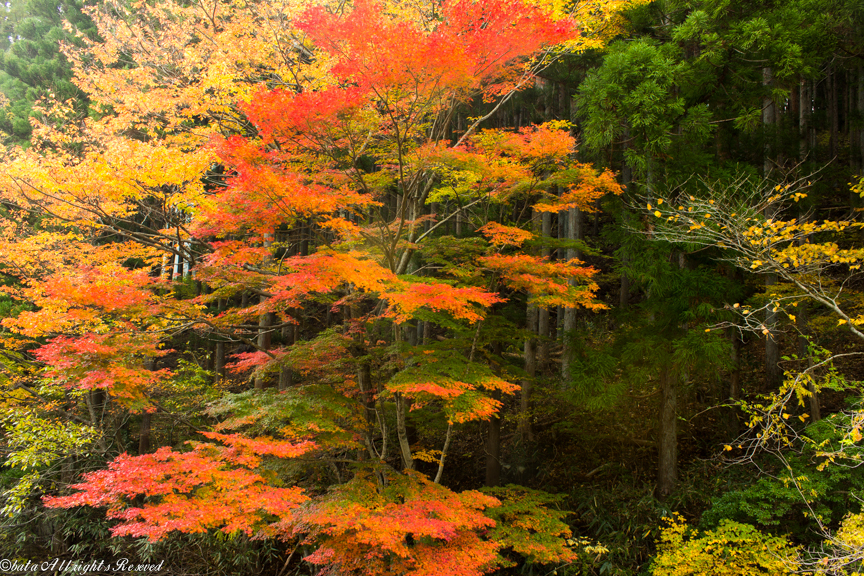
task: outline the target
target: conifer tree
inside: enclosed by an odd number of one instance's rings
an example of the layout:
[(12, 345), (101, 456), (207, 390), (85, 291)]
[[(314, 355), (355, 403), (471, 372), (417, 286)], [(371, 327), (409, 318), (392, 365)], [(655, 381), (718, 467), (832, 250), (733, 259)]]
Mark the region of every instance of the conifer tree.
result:
[(31, 133), (30, 115), (35, 101), (49, 96), (60, 101), (75, 100), (78, 114), (87, 115), (87, 101), (83, 92), (72, 83), (72, 66), (63, 54), (61, 46), (81, 45), (80, 37), (95, 39), (96, 29), (91, 19), (84, 11), (84, 3), (79, 0), (11, 0), (0, 14), (3, 19), (0, 40), (0, 89), (10, 101), (0, 113), (0, 131), (4, 132), (8, 141), (21, 143), (29, 140)]

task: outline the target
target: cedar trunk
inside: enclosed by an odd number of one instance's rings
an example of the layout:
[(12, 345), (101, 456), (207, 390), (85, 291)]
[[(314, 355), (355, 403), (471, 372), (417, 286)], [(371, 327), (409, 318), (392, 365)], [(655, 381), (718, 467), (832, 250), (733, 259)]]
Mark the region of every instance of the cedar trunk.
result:
[(658, 465), (657, 498), (664, 501), (675, 488), (677, 481), (677, 388), (676, 380), (677, 375), (667, 367), (661, 369), (659, 377), (661, 392), (660, 419), (660, 425), (658, 441)]

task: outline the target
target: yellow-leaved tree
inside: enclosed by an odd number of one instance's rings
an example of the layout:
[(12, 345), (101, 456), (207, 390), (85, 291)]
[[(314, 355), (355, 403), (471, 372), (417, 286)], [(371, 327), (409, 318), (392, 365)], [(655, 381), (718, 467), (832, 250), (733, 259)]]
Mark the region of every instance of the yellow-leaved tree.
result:
[(796, 550), (785, 538), (763, 534), (752, 526), (723, 519), (718, 528), (701, 533), (688, 526), (682, 517), (676, 514), (673, 518), (666, 518), (667, 526), (663, 528), (658, 546), (658, 553), (652, 564), (652, 575), (657, 576), (760, 576), (766, 574), (778, 576), (794, 573), (798, 567), (795, 561)]

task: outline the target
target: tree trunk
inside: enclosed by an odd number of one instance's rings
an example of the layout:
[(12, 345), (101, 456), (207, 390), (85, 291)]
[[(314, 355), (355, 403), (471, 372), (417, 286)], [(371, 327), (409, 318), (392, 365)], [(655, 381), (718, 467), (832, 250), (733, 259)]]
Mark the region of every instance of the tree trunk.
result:
[[(809, 349), (809, 344), (806, 336), (809, 331), (807, 302), (801, 302), (798, 307), (797, 311), (796, 324), (799, 332), (798, 343), (798, 354), (799, 358), (805, 361), (808, 368), (813, 365), (813, 359), (810, 354)], [(811, 381), (808, 385), (808, 389), (810, 393), (809, 402), (811, 422), (815, 422), (821, 419), (821, 414), (820, 403), (817, 390)], [(807, 214), (805, 213), (799, 218), (799, 222), (803, 224), (807, 222)], [(807, 239), (801, 237), (798, 242), (800, 247), (807, 243)]]
[[(780, 359), (779, 346), (774, 333), (776, 325), (776, 314), (773, 310), (773, 306), (766, 307), (765, 326), (769, 332), (765, 335), (765, 358), (766, 384), (770, 390), (780, 383), (779, 361)], [(772, 157), (776, 118), (776, 107), (770, 92), (767, 92), (763, 98), (762, 121), (765, 141), (763, 153), (763, 177), (767, 178), (772, 170), (774, 161)], [(763, 67), (763, 84), (769, 91), (773, 86), (773, 70), (769, 67)], [(770, 274), (765, 277), (766, 292), (770, 294), (772, 286), (776, 285), (776, 275)], [(766, 219), (771, 219), (775, 216), (774, 211), (766, 211), (764, 215)]]
[(293, 372), (288, 366), (281, 368), (278, 385), (278, 389), (281, 391), (287, 390), (293, 386)]
[[(740, 356), (741, 340), (740, 335), (734, 327), (729, 329), (728, 333), (731, 345), (730, 350), (731, 371), (729, 375), (729, 400), (736, 403), (740, 398)], [(738, 408), (734, 406), (729, 409), (727, 422), (728, 434), (729, 439), (733, 440), (739, 436), (740, 432), (739, 427)]]
[(802, 79), (799, 84), (799, 161), (804, 161), (808, 156), (810, 152), (810, 132), (812, 113), (812, 96), (809, 81)]
[[(562, 210), (558, 212), (556, 216), (557, 228), (557, 236), (560, 242), (569, 237), (567, 231), (568, 227), (567, 222), (569, 211)], [(556, 337), (563, 342), (564, 340), (564, 324), (565, 308), (559, 305), (556, 310)], [(567, 252), (559, 248), (556, 257), (560, 260), (564, 260), (568, 258)], [(555, 193), (560, 197), (563, 188), (558, 187)], [(563, 373), (563, 365), (562, 367), (562, 375)]]
[[(533, 441), (533, 434), (530, 424), (530, 400), (533, 382), (536, 375), (536, 353), (537, 343), (536, 338), (529, 336), (524, 342), (524, 363), (526, 375), (521, 384), (519, 431), (522, 442)], [(538, 307), (529, 304), (527, 310), (527, 326), (528, 332), (537, 333)]]
[[(272, 313), (264, 313), (259, 318), (259, 325), (257, 343), (258, 347), (263, 350), (269, 350), (271, 346), (271, 338), (270, 327), (272, 324)], [(263, 390), (266, 383), (266, 376), (260, 372), (255, 378), (255, 390)], [(264, 296), (260, 296), (260, 302), (265, 303), (268, 299)]]
[(864, 128), (862, 128), (861, 122), (864, 121), (864, 67), (860, 67), (857, 72), (857, 100), (856, 104), (859, 122), (856, 132), (855, 144), (857, 145), (857, 157), (859, 170), (858, 173), (864, 172)]
[[(216, 341), (216, 346), (214, 362), (214, 369), (217, 381), (225, 377), (225, 343), (221, 336), (216, 336), (220, 339)], [(224, 312), (226, 305), (226, 299), (219, 299), (217, 305), (219, 314), (220, 313)]]
[[(619, 307), (621, 310), (625, 310), (629, 307), (630, 291), (630, 283), (629, 278), (626, 273), (622, 273), (620, 279), (619, 303)], [(626, 255), (625, 253), (622, 257), (622, 264), (627, 262)]]
[[(564, 308), (563, 335), (563, 340), (564, 344), (562, 356), (561, 372), (562, 382), (566, 385), (570, 380), (570, 367), (572, 359), (572, 348), (571, 344), (572, 334), (576, 327), (576, 308)], [(569, 240), (581, 240), (583, 236), (583, 226), (582, 211), (577, 208), (572, 208), (568, 211), (567, 234)], [(569, 248), (567, 252), (567, 260), (581, 260), (582, 256), (581, 252), (575, 248)]]
[[(798, 314), (796, 320), (797, 327), (799, 331), (798, 343), (798, 355), (806, 364), (807, 368), (812, 367), (813, 363), (813, 359), (809, 351), (809, 344), (806, 335), (808, 331), (808, 312), (806, 302), (802, 302), (798, 308)], [(821, 408), (818, 393), (813, 382), (809, 382), (808, 385), (809, 396), (808, 401), (810, 413), (810, 422), (815, 422), (821, 420)]]
[[(279, 391), (288, 390), (293, 384), (293, 372), (290, 366), (285, 365), (281, 367), (278, 386)], [(291, 346), (296, 343), (297, 332), (295, 332), (295, 326), (288, 325), (282, 328), (282, 338), (284, 346)]]
[(142, 414), (139, 432), (139, 442), (138, 453), (142, 455), (150, 452), (151, 448), (151, 424), (152, 416), (150, 412), (145, 412)]
[[(539, 309), (538, 316), (539, 353), (538, 366), (542, 374), (545, 370), (549, 360), (549, 353), (550, 345), (549, 341), (550, 325), (550, 313), (548, 308), (544, 307)], [(551, 237), (551, 220), (552, 214), (549, 212), (542, 212), (542, 235), (547, 238)], [(551, 259), (551, 249), (545, 246), (542, 251), (543, 258), (547, 260)]]
[[(777, 318), (777, 314), (773, 310), (774, 306), (769, 302), (765, 312), (765, 327), (768, 331), (765, 335), (765, 362), (766, 386), (768, 390), (772, 390), (776, 388), (781, 384), (782, 378), (782, 372), (780, 368), (780, 356), (779, 343), (776, 336)], [(765, 286), (766, 292), (770, 301), (772, 288), (776, 283), (777, 279), (775, 274), (769, 274), (765, 276)], [(767, 219), (771, 219), (775, 216), (775, 212), (770, 212), (766, 211), (765, 216)]]
[[(486, 471), (485, 486), (496, 486), (500, 484), (501, 467), (500, 462), (501, 430), (501, 420), (497, 413), (490, 418), (488, 425), (488, 432), (486, 446)], [(496, 392), (493, 396), (500, 401), (500, 393)]]
[[(529, 303), (526, 308), (526, 327), (529, 334), (524, 343), (524, 362), (526, 377), (522, 382), (521, 386), (519, 432), (522, 441), (533, 441), (533, 434), (531, 430), (529, 419), (531, 390), (536, 373), (537, 363), (537, 339), (539, 319), (539, 310), (536, 305)], [(539, 213), (532, 210), (532, 229), (535, 234), (541, 233), (541, 217)]]
[[(779, 343), (776, 337), (777, 314), (773, 310), (773, 305), (769, 305), (766, 309), (765, 318), (765, 326), (768, 332), (765, 336), (765, 358), (766, 384), (769, 391), (779, 386), (782, 380), (782, 372), (780, 366), (780, 356)], [(766, 291), (770, 294), (771, 287), (776, 284), (776, 276), (773, 274), (768, 274), (765, 279)]]
[[(279, 390), (286, 390), (294, 384), (294, 372), (290, 366), (282, 366), (282, 368), (279, 372)], [(297, 343), (298, 330), (296, 330), (298, 324), (283, 326), (282, 329), (282, 343), (286, 346), (292, 346)]]
[(661, 370), (659, 375), (661, 395), (658, 447), (658, 465), (657, 498), (662, 501), (666, 499), (676, 487), (677, 477), (677, 374), (664, 366)]
[[(622, 273), (620, 279), (619, 304), (619, 309), (626, 310), (629, 304), (630, 292), (630, 281), (627, 275)], [(622, 161), (621, 178), (621, 182), (625, 191), (629, 189), (632, 178), (632, 168), (625, 160)], [(622, 151), (626, 151), (629, 147), (629, 144), (625, 142), (622, 146)], [(629, 139), (629, 126), (625, 131), (624, 135), (625, 139)], [(622, 263), (626, 262), (626, 254), (622, 254)]]
[(763, 157), (763, 177), (767, 178), (771, 171), (773, 166), (772, 159), (773, 149), (772, 142), (774, 138), (775, 126), (776, 119), (775, 106), (772, 95), (770, 91), (773, 86), (773, 70), (769, 67), (764, 67), (762, 71), (763, 73), (763, 85), (766, 89), (766, 93), (763, 97), (762, 106), (762, 117), (764, 144)]
[(407, 433), (406, 420), (406, 401), (400, 393), (395, 393), (396, 405), (397, 427), (397, 432), (402, 458), (406, 470), (414, 470), (414, 463)]
[(839, 114), (837, 80), (837, 74), (833, 65), (829, 65), (826, 79), (827, 83), (828, 109), (830, 135), (829, 144), (829, 150), (831, 159), (836, 158), (838, 150)]

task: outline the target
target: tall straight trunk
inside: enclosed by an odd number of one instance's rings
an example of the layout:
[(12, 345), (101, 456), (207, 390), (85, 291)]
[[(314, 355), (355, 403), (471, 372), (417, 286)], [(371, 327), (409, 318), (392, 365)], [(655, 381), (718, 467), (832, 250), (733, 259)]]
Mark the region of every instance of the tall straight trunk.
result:
[[(623, 310), (627, 308), (629, 304), (630, 294), (630, 280), (626, 273), (622, 273), (620, 278), (619, 297), (619, 308)], [(625, 159), (622, 163), (621, 174), (621, 181), (622, 185), (625, 190), (629, 189), (632, 178), (632, 169)], [(629, 126), (624, 132), (625, 142), (622, 146), (622, 151), (626, 152), (630, 145), (626, 141), (629, 137)], [(626, 261), (626, 254), (622, 254), (622, 263)]]
[[(776, 329), (777, 325), (777, 313), (773, 311), (773, 305), (768, 305), (765, 314), (765, 326), (769, 332), (765, 335), (765, 358), (766, 384), (769, 390), (779, 386), (782, 380), (782, 372), (780, 366), (780, 356), (779, 343), (777, 339)], [(766, 292), (770, 294), (773, 286), (776, 285), (776, 276), (773, 274), (768, 274), (765, 279)]]
[[(781, 376), (779, 366), (780, 355), (778, 342), (775, 337), (775, 331), (777, 320), (773, 307), (769, 305), (766, 309), (765, 326), (768, 330), (765, 339), (765, 360), (766, 382), (769, 389), (779, 385)], [(776, 121), (776, 107), (770, 92), (763, 97), (762, 119), (765, 142), (763, 153), (763, 177), (767, 178), (772, 170), (774, 162), (774, 141)], [(763, 85), (768, 91), (773, 87), (773, 69), (766, 66), (763, 70)], [(770, 274), (765, 276), (765, 284), (766, 292), (770, 295), (772, 286), (776, 285), (776, 275)], [(772, 219), (775, 215), (774, 210), (766, 210), (764, 215), (766, 219)]]
[[(148, 412), (143, 412), (139, 428), (139, 433), (138, 454), (148, 454), (151, 450), (151, 440), (152, 418), (152, 413)], [(153, 357), (149, 357), (144, 360), (144, 365), (147, 370), (154, 371), (157, 369), (157, 358)]]
[(94, 414), (96, 415), (96, 421), (93, 426), (100, 430), (102, 429), (102, 422), (105, 414), (105, 410), (108, 397), (106, 390), (99, 388), (91, 389), (91, 399), (94, 410)]
[[(570, 380), (570, 367), (572, 359), (572, 344), (571, 346), (572, 334), (576, 327), (576, 308), (565, 308), (564, 313), (563, 330), (564, 346), (562, 356), (561, 372), (562, 380), (566, 385)], [(583, 236), (583, 214), (581, 210), (577, 208), (570, 208), (568, 212), (567, 231), (568, 239), (573, 240), (581, 240)], [(567, 252), (567, 260), (581, 260), (582, 256), (581, 252), (575, 248), (569, 248)]]
[[(802, 302), (797, 309), (796, 324), (799, 332), (798, 343), (798, 357), (806, 362), (808, 368), (813, 366), (813, 359), (809, 351), (809, 344), (806, 335), (809, 328), (808, 323), (808, 311), (806, 302)], [(819, 396), (814, 384), (811, 382), (808, 383), (808, 390), (810, 394), (808, 400), (811, 422), (815, 422), (821, 419), (821, 409)]]
[[(521, 384), (519, 430), (522, 442), (533, 440), (533, 434), (531, 430), (529, 418), (530, 408), (530, 399), (537, 366), (537, 338), (539, 318), (539, 310), (537, 306), (529, 302), (526, 307), (526, 326), (528, 334), (524, 342), (524, 364), (526, 375)], [(539, 213), (532, 210), (532, 229), (535, 234), (541, 233), (541, 217)]]
[(801, 105), (800, 98), (801, 94), (799, 89), (790, 89), (787, 104), (788, 102), (786, 114), (789, 119), (789, 123), (796, 128), (799, 127), (800, 111)]
[[(279, 379), (278, 388), (281, 392), (288, 389), (293, 385), (293, 372), (290, 366), (285, 365), (281, 367)], [(296, 343), (297, 332), (295, 332), (295, 326), (289, 325), (282, 328), (282, 334), (281, 334), (284, 345), (290, 346)]]
[(405, 469), (410, 470), (414, 470), (414, 463), (407, 432), (406, 417), (406, 399), (399, 393), (395, 393), (396, 406), (397, 428), (397, 435), (401, 453)]
[(799, 161), (803, 161), (810, 154), (810, 130), (812, 119), (812, 102), (811, 85), (808, 80), (802, 79), (799, 84), (799, 117), (798, 121), (799, 133)]
[[(271, 346), (271, 336), (270, 327), (272, 324), (272, 313), (264, 313), (259, 318), (259, 323), (257, 343), (258, 347), (263, 350), (269, 350)], [(266, 383), (266, 379), (265, 375), (259, 373), (255, 379), (255, 390), (263, 390)], [(263, 303), (267, 301), (266, 296), (260, 296), (260, 302)]]
[[(274, 313), (265, 313), (259, 316), (259, 324), (257, 342), (259, 349), (264, 350), (269, 350), (271, 346), (271, 333), (270, 328), (273, 323), (274, 317)], [(266, 383), (266, 378), (264, 374), (259, 373), (255, 379), (255, 390), (263, 390)], [(265, 233), (264, 238), (264, 247), (269, 249), (272, 245), (273, 237), (273, 233)], [(259, 303), (263, 304), (267, 302), (267, 297), (263, 296), (259, 296)]]
[[(486, 465), (485, 486), (496, 486), (500, 484), (501, 469), (500, 458), (501, 436), (501, 420), (498, 414), (494, 414), (490, 419), (488, 423), (488, 429), (486, 445)], [(500, 392), (495, 392), (493, 396), (495, 400), (500, 400)]]
[[(619, 301), (619, 308), (623, 310), (627, 309), (629, 305), (630, 293), (630, 283), (629, 278), (626, 273), (622, 273), (620, 280)], [(622, 264), (626, 265), (627, 259), (626, 253), (622, 257)]]
[[(809, 331), (809, 325), (807, 301), (800, 303), (797, 310), (796, 326), (799, 332), (798, 343), (798, 357), (805, 360), (808, 368), (813, 365), (813, 359), (810, 353), (808, 341), (806, 337)], [(811, 422), (817, 421), (821, 419), (821, 409), (818, 393), (813, 382), (809, 382), (808, 385)], [(806, 212), (798, 220), (803, 224), (808, 220)], [(798, 242), (800, 247), (809, 242), (804, 238), (800, 238)]]
[[(765, 325), (767, 332), (765, 335), (765, 363), (766, 385), (768, 390), (772, 390), (780, 385), (782, 381), (782, 371), (780, 367), (780, 351), (777, 330), (777, 314), (774, 310), (774, 305), (769, 303), (765, 311)], [(773, 286), (776, 285), (777, 279), (775, 274), (769, 274), (765, 276), (765, 289), (770, 301)], [(776, 214), (773, 210), (770, 211), (766, 210), (765, 217), (772, 220)]]
[[(225, 376), (225, 343), (221, 336), (219, 336), (219, 340), (216, 342), (216, 346), (214, 364), (214, 369), (217, 381)], [(219, 299), (217, 304), (218, 312), (221, 314), (225, 309), (227, 304), (225, 299)]]
[[(526, 376), (522, 381), (521, 385), (519, 431), (522, 441), (533, 441), (533, 434), (530, 424), (530, 401), (534, 379), (536, 375), (537, 347), (537, 340), (530, 335), (524, 340), (524, 365)], [(538, 318), (538, 308), (530, 303), (527, 309), (527, 328), (529, 332), (536, 334)]]
[(216, 342), (214, 357), (214, 370), (216, 381), (225, 377), (225, 342), (221, 340)]
[(858, 174), (864, 173), (864, 128), (861, 123), (864, 122), (864, 67), (859, 67), (857, 71), (857, 90), (856, 105), (859, 121), (857, 127), (855, 142), (857, 146)]
[(183, 243), (183, 259), (182, 276), (184, 279), (190, 276), (190, 263), (189, 256), (191, 253), (191, 243), (187, 241)]
[[(559, 211), (556, 216), (557, 226), (557, 238), (562, 241), (568, 238), (568, 229), (567, 220), (569, 211)], [(564, 341), (564, 324), (565, 308), (562, 306), (558, 306), (556, 312), (556, 325), (557, 339)], [(566, 251), (559, 248), (557, 255), (558, 259), (564, 260), (569, 258)], [(559, 196), (562, 192), (561, 187), (556, 191)]]
[(426, 221), (425, 226), (428, 232), (436, 222), (440, 220), (440, 213), (439, 215), (440, 208), (440, 204), (433, 202), (430, 206), (430, 213), (434, 218), (434, 220), (431, 218)]
[(657, 499), (663, 500), (670, 495), (675, 488), (677, 483), (677, 374), (665, 366), (660, 370), (659, 381), (661, 394), (659, 420), (658, 451)]
[(150, 452), (151, 448), (151, 429), (152, 415), (148, 411), (142, 414), (139, 432), (139, 439), (138, 454), (146, 454)]
[(764, 67), (762, 71), (763, 75), (763, 85), (766, 91), (762, 103), (762, 113), (763, 135), (765, 140), (763, 154), (763, 176), (767, 178), (771, 171), (773, 166), (773, 160), (772, 155), (775, 152), (772, 143), (774, 138), (776, 118), (776, 107), (772, 95), (770, 91), (773, 86), (773, 69), (769, 67)]
[(287, 390), (293, 386), (293, 372), (290, 367), (286, 366), (281, 368), (279, 377), (278, 388), (281, 391)]
[[(374, 439), (378, 431), (376, 407), (376, 391), (373, 384), (371, 367), (365, 340), (364, 330), (356, 330), (349, 348), (352, 357), (356, 359), (356, 373), (357, 383), (360, 394), (359, 400), (364, 408), (364, 414), (366, 425), (364, 440), (369, 456), (373, 460), (386, 458), (387, 446), (387, 432), (382, 430), (383, 444), (379, 454), (374, 446)], [(354, 321), (362, 316), (362, 310), (360, 304), (356, 300), (347, 307), (346, 318)], [(299, 318), (298, 324), (294, 324), (292, 341), (296, 343), (300, 339)], [(383, 406), (383, 399), (377, 399)]]
[[(730, 341), (730, 357), (731, 371), (729, 375), (729, 401), (736, 403), (740, 398), (740, 383), (741, 369), (740, 358), (741, 340), (739, 332), (734, 327), (729, 329), (728, 334)], [(739, 428), (738, 409), (733, 406), (728, 412), (728, 417), (727, 426), (729, 439), (732, 440), (738, 437), (740, 432)]]
[(558, 83), (558, 119), (570, 119), (570, 110), (569, 103), (571, 99), (567, 87), (567, 83)]
[(844, 138), (850, 138), (851, 143), (851, 120), (853, 96), (852, 91), (852, 70), (846, 70), (843, 75), (845, 80), (843, 86), (843, 105), (842, 128)]
[(836, 158), (838, 151), (839, 113), (838, 91), (837, 82), (837, 72), (833, 65), (829, 65), (827, 75), (828, 109), (830, 136), (829, 142), (830, 154), (832, 159)]
[(181, 263), (180, 256), (180, 245), (178, 242), (176, 245), (177, 251), (175, 252), (172, 276), (172, 280), (176, 281), (179, 277), (180, 273), (180, 267)]
[(298, 249), (298, 255), (303, 256), (309, 256), (309, 244), (308, 227), (304, 221), (300, 226), (300, 232), (299, 230), (300, 237)]
[[(550, 341), (549, 343), (550, 321), (550, 313), (548, 308), (544, 307), (539, 309), (538, 314), (539, 357), (538, 360), (538, 366), (542, 373), (545, 369), (549, 361)], [(547, 238), (551, 237), (551, 224), (552, 214), (549, 212), (542, 212), (542, 235)], [(542, 255), (545, 260), (551, 259), (551, 249), (545, 246), (542, 251)]]
[[(414, 470), (414, 464), (410, 442), (408, 437), (407, 414), (409, 401), (400, 393), (394, 393), (396, 412), (397, 438), (405, 470)], [(398, 346), (402, 342), (403, 328), (400, 324), (395, 324), (393, 328), (395, 342)]]

